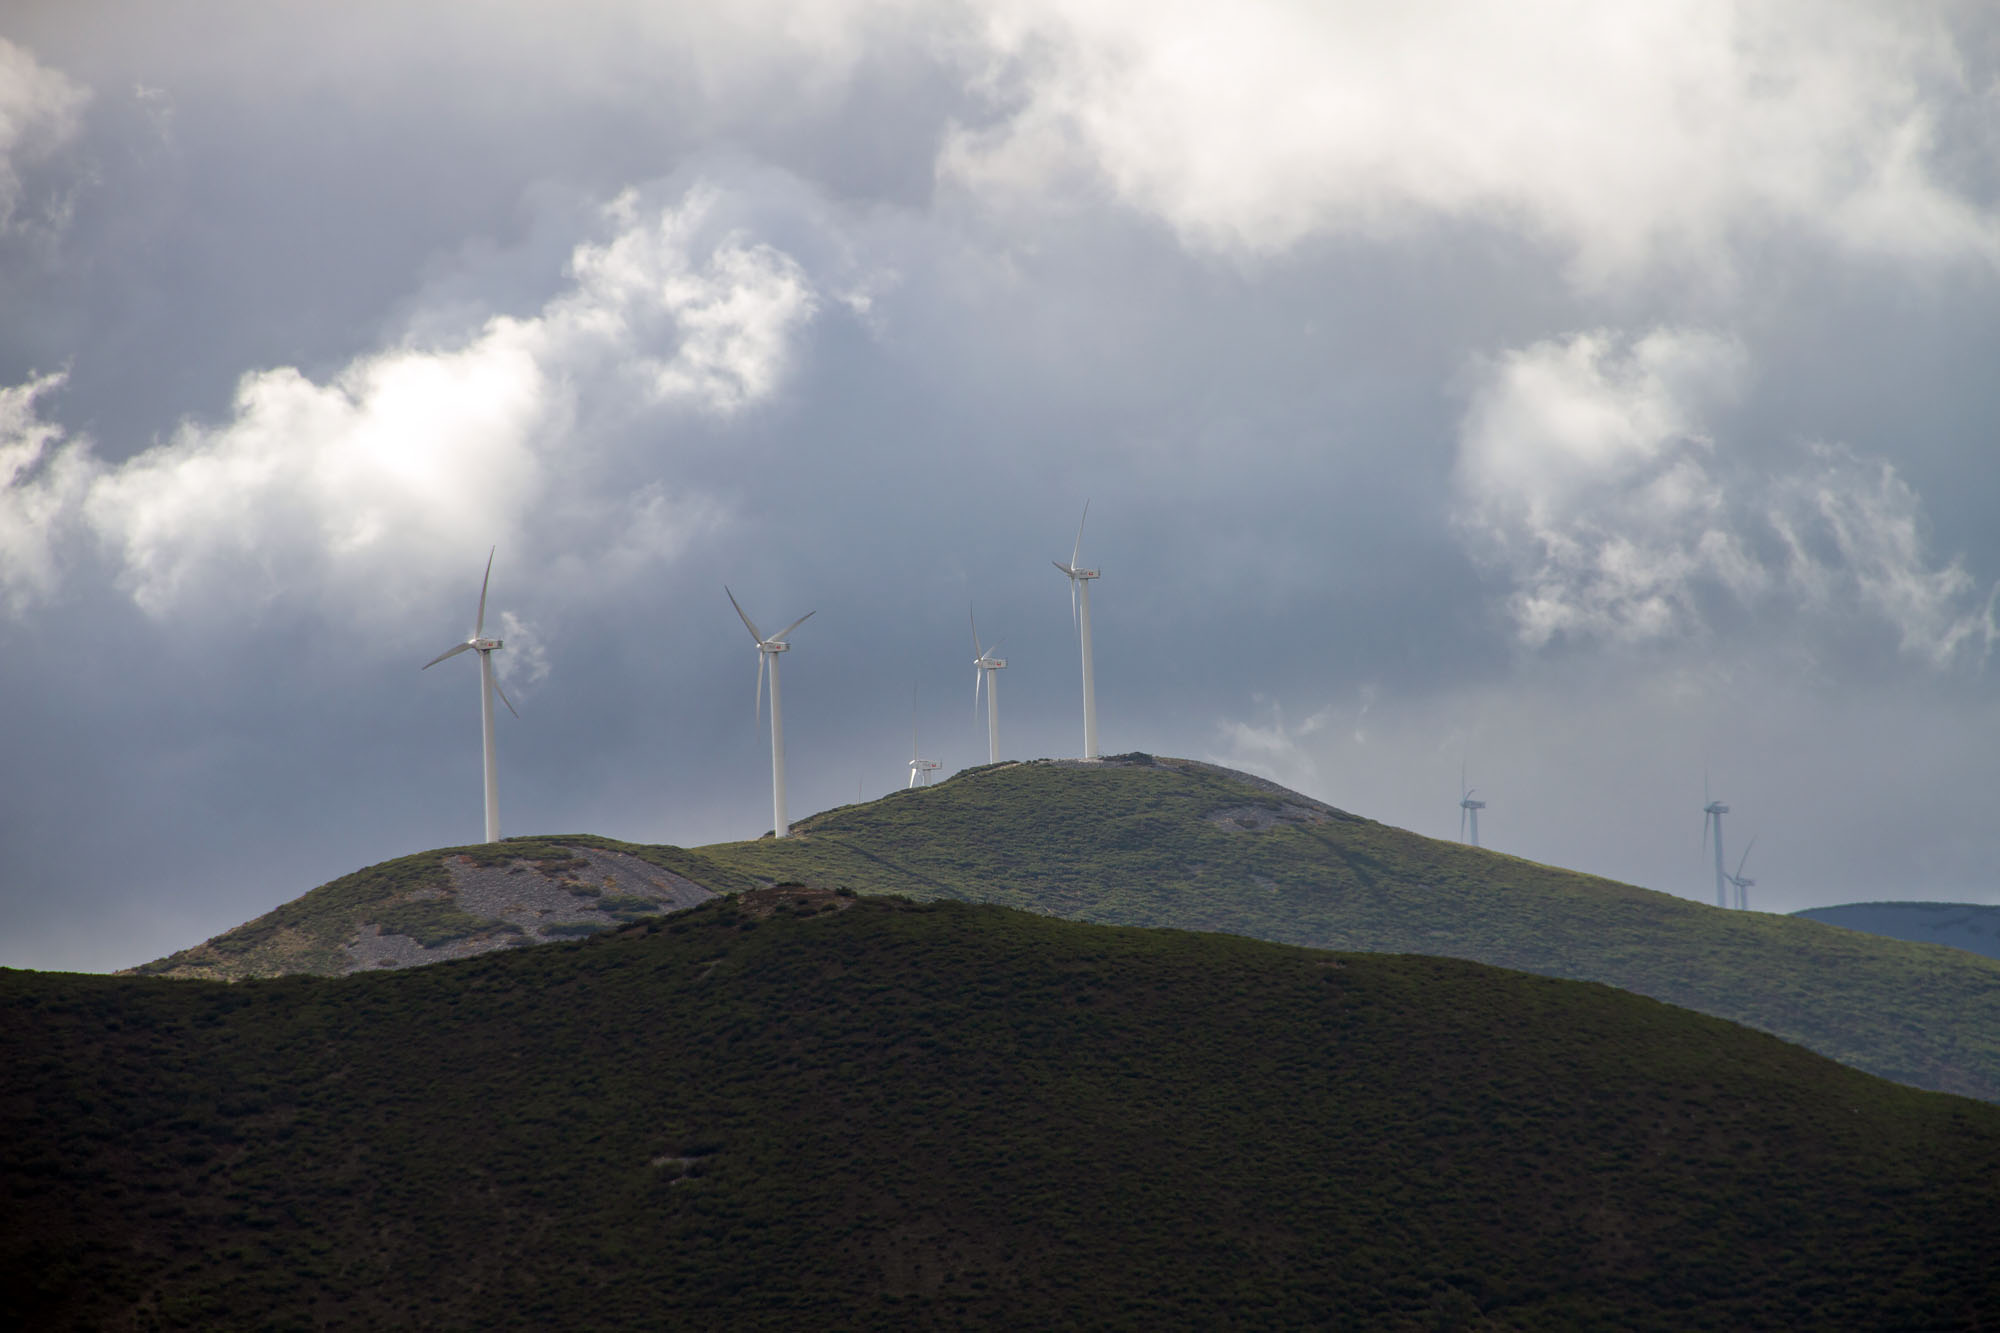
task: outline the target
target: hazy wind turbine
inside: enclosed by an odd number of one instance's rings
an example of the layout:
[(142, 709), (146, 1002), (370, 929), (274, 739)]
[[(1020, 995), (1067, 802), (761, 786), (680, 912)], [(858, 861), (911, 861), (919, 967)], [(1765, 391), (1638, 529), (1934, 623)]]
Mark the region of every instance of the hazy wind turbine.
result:
[(999, 640), (990, 649), (982, 648), (976, 628), (976, 619), (968, 610), (975, 646), (975, 719), (978, 713), (981, 687), (985, 688), (987, 707), (987, 724), (989, 743), (989, 763), (998, 763), (998, 753), (997, 681), (991, 674), (1007, 666), (1006, 660), (996, 656)]
[(1742, 872), (1751, 849), (1754, 845), (1756, 839), (1753, 834), (1740, 860), (1737, 872), (1727, 877), (1736, 890), (1736, 907), (1740, 910), (1747, 910), (1747, 889), (1755, 885), (1755, 880), (1744, 876)]
[(1071, 560), (1067, 565), (1059, 561), (1051, 562), (1069, 578), (1072, 591), (1073, 619), (1079, 629), (1081, 642), (1085, 737), (1083, 759), (1098, 758), (1088, 583), (1101, 576), (1098, 570), (1082, 568), (1079, 564), (1081, 534), (1087, 517), (1088, 505), (1087, 499)]
[(1726, 908), (1728, 904), (1727, 889), (1728, 878), (1725, 868), (1722, 835), (1722, 816), (1730, 811), (1730, 806), (1708, 798), (1707, 780), (1705, 776), (1704, 785), (1704, 851), (1708, 842), (1710, 825), (1713, 824), (1717, 906)]
[(808, 612), (768, 639), (750, 619), (725, 584), (725, 593), (755, 641), (760, 654), (757, 684), (757, 700), (754, 715), (760, 722), (764, 677), (768, 665), (772, 714), (773, 832), (775, 837), (782, 838), (788, 835), (778, 655), (790, 649), (785, 637), (816, 612)]
[(490, 549), (476, 614), (474, 633), (469, 639), (454, 646), (424, 665), (423, 670), (467, 650), (476, 650), (479, 655), (485, 825), (485, 841), (491, 843), (501, 841), (497, 792), (497, 779), (492, 700), (496, 693), (514, 716), (519, 715), (495, 678), (490, 655), (504, 646), (502, 640), (483, 637), (483, 618), (495, 548)]
[(941, 767), (941, 761), (924, 759), (920, 757), (918, 738), (917, 699), (917, 688), (913, 684), (913, 719), (912, 734), (913, 756), (910, 762), (910, 776), (906, 789), (922, 786), (929, 786), (932, 773)]
[(1472, 799), (1473, 790), (1465, 786), (1465, 771), (1462, 765), (1461, 788), (1462, 795), (1460, 803), (1461, 817), (1460, 840), (1465, 842), (1468, 816), (1470, 821), (1470, 846), (1479, 847), (1478, 820), (1478, 811), (1486, 807), (1487, 802)]

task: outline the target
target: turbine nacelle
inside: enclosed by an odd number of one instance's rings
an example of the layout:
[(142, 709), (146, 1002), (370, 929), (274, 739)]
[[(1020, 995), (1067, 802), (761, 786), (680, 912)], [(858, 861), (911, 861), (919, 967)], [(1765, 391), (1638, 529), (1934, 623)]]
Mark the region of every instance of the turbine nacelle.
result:
[(469, 642), (469, 646), (478, 651), (485, 652), (499, 650), (504, 647), (504, 642), (498, 639), (476, 638)]
[(1729, 813), (1732, 807), (1718, 801), (1711, 801), (1703, 807), (1705, 815), (1719, 815)]

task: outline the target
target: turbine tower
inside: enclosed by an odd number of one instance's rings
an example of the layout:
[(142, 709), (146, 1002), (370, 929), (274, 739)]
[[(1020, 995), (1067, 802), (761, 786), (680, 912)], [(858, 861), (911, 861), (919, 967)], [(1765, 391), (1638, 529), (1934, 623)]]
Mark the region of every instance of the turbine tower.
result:
[[(1712, 823), (1714, 845), (1717, 907), (1727, 908), (1728, 904), (1727, 890), (1728, 878), (1725, 867), (1722, 834), (1722, 816), (1730, 811), (1730, 806), (1710, 798), (1704, 806), (1704, 851), (1709, 838), (1709, 830)], [(1708, 794), (1705, 780), (1705, 799)]]
[(982, 648), (976, 628), (976, 618), (969, 613), (975, 646), (975, 720), (978, 713), (981, 688), (985, 688), (987, 707), (987, 725), (989, 744), (989, 763), (999, 762), (997, 696), (997, 681), (991, 674), (1007, 666), (1006, 660), (995, 655), (999, 645), (999, 640), (990, 648)]
[(1478, 828), (1478, 811), (1487, 807), (1485, 801), (1472, 799), (1473, 790), (1465, 786), (1465, 774), (1462, 766), (1460, 809), (1461, 814), (1460, 841), (1466, 841), (1467, 823), (1469, 817), (1470, 825), (1470, 845), (1476, 847), (1480, 846)]
[(1079, 630), (1081, 642), (1085, 739), (1083, 758), (1087, 760), (1098, 758), (1089, 601), (1089, 581), (1100, 577), (1100, 570), (1082, 568), (1079, 563), (1081, 536), (1088, 509), (1087, 499), (1071, 560), (1068, 564), (1058, 561), (1051, 562), (1069, 578), (1072, 591), (1073, 618)]
[(497, 780), (492, 699), (496, 694), (517, 718), (519, 714), (498, 684), (491, 662), (491, 654), (504, 646), (502, 640), (483, 637), (483, 618), (495, 548), (490, 549), (476, 614), (474, 633), (469, 639), (454, 646), (424, 665), (424, 670), (469, 649), (479, 653), (485, 831), (485, 842), (493, 843), (501, 840), (497, 791)]
[(920, 758), (918, 738), (917, 707), (917, 688), (913, 685), (912, 759), (910, 763), (910, 775), (906, 789), (930, 785), (932, 773), (941, 767), (941, 761)]
[(1745, 877), (1742, 873), (1751, 849), (1754, 845), (1756, 839), (1753, 835), (1746, 847), (1736, 872), (1727, 877), (1736, 890), (1736, 906), (1738, 910), (1748, 910), (1747, 889), (1755, 885), (1755, 879)]
[(773, 834), (780, 839), (788, 835), (778, 655), (790, 649), (785, 637), (816, 612), (808, 612), (774, 635), (766, 637), (750, 619), (725, 584), (726, 594), (756, 643), (759, 653), (756, 709), (754, 715), (760, 722), (764, 677), (768, 665), (772, 709)]

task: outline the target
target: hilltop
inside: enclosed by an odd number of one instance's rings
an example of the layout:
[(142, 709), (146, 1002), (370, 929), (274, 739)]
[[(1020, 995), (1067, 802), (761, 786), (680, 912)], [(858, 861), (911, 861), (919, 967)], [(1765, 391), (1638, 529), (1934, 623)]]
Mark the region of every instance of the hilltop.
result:
[(1327, 953), (1226, 936), (1083, 925), (989, 906), (869, 899), (805, 889), (752, 891), (580, 941), (362, 975), (216, 983), (0, 971), (0, 1176), (11, 1183), (0, 1253), (0, 1320), (21, 1327), (574, 1327), (1357, 1326), (1416, 1329), (1972, 1327), (2000, 1304), (1990, 1183), (2000, 1164), (2000, 1108), (1881, 1081), (1754, 1032), (1617, 990), (1437, 958)]
[[(140, 970), (217, 977), (352, 969), (358, 941), (374, 937), (397, 901), (384, 885), (421, 873), (434, 888), (453, 856), (498, 864), (567, 865), (574, 847), (610, 849), (666, 867), (714, 893), (784, 881), (909, 896), (989, 902), (1081, 920), (1225, 932), (1320, 948), (1454, 956), (1552, 976), (1603, 982), (1779, 1035), (1843, 1062), (1916, 1086), (2000, 1100), (2000, 963), (1954, 950), (1857, 933), (1794, 917), (1730, 911), (1380, 824), (1240, 773), (1199, 763), (1134, 755), (1101, 762), (1039, 761), (971, 769), (944, 783), (813, 816), (796, 826), (797, 837), (712, 845), (693, 852), (580, 839), (523, 840), (403, 859), (336, 882), (196, 949)], [(455, 920), (465, 946), (494, 947), (547, 936), (470, 912)], [(284, 940), (318, 939), (315, 968), (279, 954)], [(424, 955), (401, 945), (386, 962), (417, 961)], [(575, 929), (614, 925), (604, 912)], [(441, 899), (406, 910), (444, 911)], [(522, 870), (517, 883), (545, 878)]]

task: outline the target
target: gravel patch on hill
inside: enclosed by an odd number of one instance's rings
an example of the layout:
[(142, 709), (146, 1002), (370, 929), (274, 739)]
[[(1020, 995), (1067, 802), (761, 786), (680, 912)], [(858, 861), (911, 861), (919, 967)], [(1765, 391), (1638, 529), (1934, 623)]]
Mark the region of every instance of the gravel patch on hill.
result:
[(577, 846), (570, 861), (551, 865), (517, 859), (501, 865), (481, 866), (462, 856), (446, 861), (452, 887), (446, 894), (426, 893), (422, 897), (448, 897), (457, 909), (491, 924), (469, 935), (428, 947), (407, 935), (384, 932), (379, 924), (364, 925), (360, 936), (346, 947), (349, 971), (416, 966), (611, 928), (637, 917), (686, 910), (716, 895), (708, 889), (680, 875), (621, 852)]

